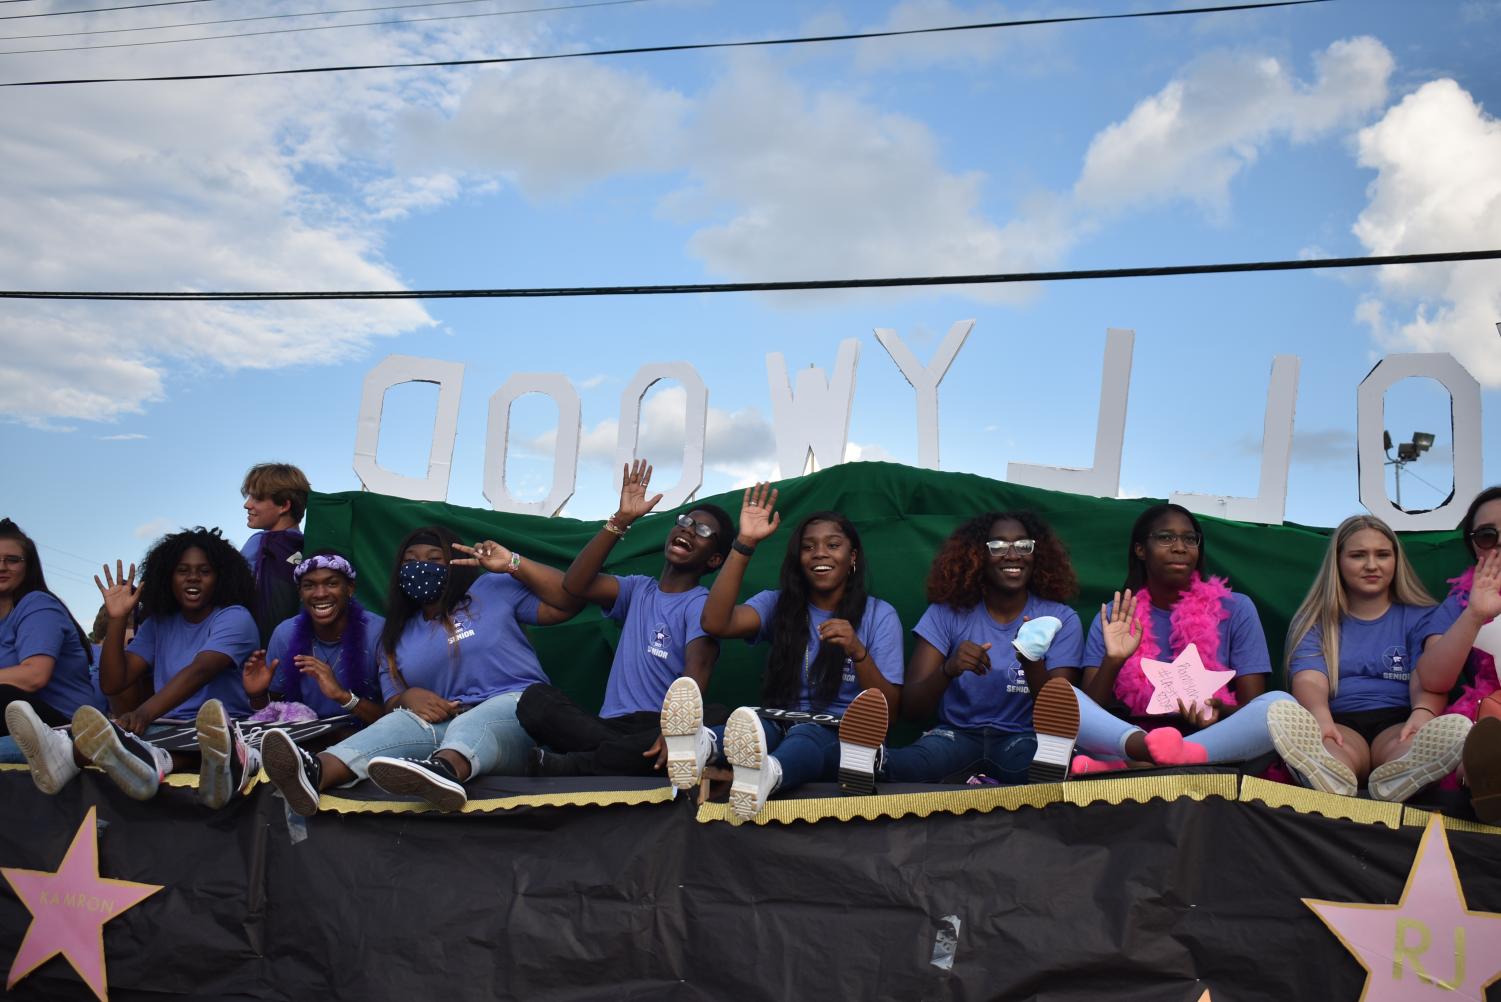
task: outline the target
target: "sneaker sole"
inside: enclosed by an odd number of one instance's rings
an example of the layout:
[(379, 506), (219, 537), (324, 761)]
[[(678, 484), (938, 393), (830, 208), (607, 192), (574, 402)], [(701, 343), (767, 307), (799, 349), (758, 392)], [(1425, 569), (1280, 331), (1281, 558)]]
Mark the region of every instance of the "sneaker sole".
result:
[(72, 724), (75, 746), (82, 755), (106, 774), (129, 797), (143, 801), (151, 799), (158, 789), (160, 777), (156, 767), (148, 764), (125, 748), (105, 715), (91, 706), (82, 706), (74, 714)]
[(1080, 724), (1079, 706), (1073, 688), (1065, 678), (1048, 680), (1040, 689), (1034, 702), (1033, 723), (1038, 746), (1028, 772), (1028, 781), (1033, 784), (1060, 782), (1067, 779)]
[(318, 813), (320, 794), (308, 785), (297, 746), (285, 732), (278, 729), (268, 729), (263, 735), (261, 746), (262, 763), (267, 776), (280, 792), (293, 812), (304, 817), (310, 817)]
[(762, 768), (768, 755), (764, 732), (759, 720), (753, 712), (740, 708), (732, 713), (726, 725), (724, 736), (725, 756), (733, 768), (733, 777), (729, 800), (732, 813), (745, 820), (755, 818), (762, 805), (758, 803)]
[(1478, 819), (1487, 824), (1501, 824), (1501, 720), (1484, 718), (1476, 722), (1465, 742), (1462, 757), (1467, 781), (1470, 787), (1471, 802)]
[(690, 678), (683, 677), (674, 681), (667, 690), (661, 709), (660, 728), (667, 750), (667, 774), (672, 785), (680, 789), (693, 789), (700, 781), (701, 765), (697, 757), (698, 734), (702, 726), (703, 710), (702, 696), (696, 682)]
[(208, 699), (200, 708), (195, 717), (195, 728), (200, 757), (199, 781), (197, 794), (201, 803), (212, 809), (219, 809), (227, 804), (235, 791), (232, 781), (230, 758), (234, 753), (232, 733), (227, 715), (221, 702), (216, 699)]
[(838, 732), (840, 753), (838, 779), (842, 793), (852, 795), (871, 795), (876, 792), (875, 781), (876, 759), (879, 749), (886, 739), (889, 723), (888, 706), (885, 698), (878, 690), (870, 689), (859, 693), (842, 716)]
[(422, 800), (445, 812), (459, 811), (467, 802), (467, 793), (461, 785), (449, 783), (425, 770), (387, 759), (375, 758), (368, 764), (368, 777), (382, 790), (393, 795)]
[(1276, 702), (1269, 708), (1267, 722), (1274, 746), (1286, 765), (1319, 791), (1344, 796), (1355, 796), (1358, 786), (1354, 773), (1347, 765), (1330, 754), (1324, 746), (1319, 724), (1310, 712), (1297, 703), (1284, 700)]
[(9, 733), (27, 760), (33, 782), (40, 791), (49, 795), (55, 795), (80, 771), (71, 758), (71, 751), (65, 765), (58, 763), (47, 746), (46, 736), (41, 733), (42, 729), (51, 730), (40, 719), (28, 704), (17, 700), (6, 707), (5, 718)]
[(1430, 721), (1414, 736), (1407, 752), (1403, 756), (1374, 768), (1368, 779), (1368, 789), (1374, 799), (1400, 803), (1452, 772), (1460, 763), (1465, 740), (1471, 728), (1469, 719), (1457, 714), (1446, 714)]

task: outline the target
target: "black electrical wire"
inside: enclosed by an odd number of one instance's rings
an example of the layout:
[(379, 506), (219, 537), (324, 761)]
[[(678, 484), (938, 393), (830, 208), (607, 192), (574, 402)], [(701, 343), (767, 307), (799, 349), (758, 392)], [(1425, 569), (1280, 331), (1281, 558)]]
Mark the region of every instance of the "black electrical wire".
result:
[(1216, 274), (1336, 269), (1501, 259), (1501, 249), (1488, 250), (1377, 256), (1038, 272), (882, 278), (727, 283), (478, 289), (232, 292), (91, 292), (0, 290), (0, 300), (129, 301), (160, 302), (220, 302), (415, 300), (510, 298), (544, 298), (798, 291), (1025, 283)]
[[(267, 35), (361, 27), (411, 24), (450, 20), (504, 16), (645, 3), (650, 0), (587, 0), (576, 3), (465, 14), (297, 27), (184, 38), (18, 50), (0, 50), (0, 55), (81, 51), (254, 37)], [(447, 0), (439, 3), (400, 4), (391, 6), (239, 18), (104, 30), (16, 36), (0, 36), (0, 41), (161, 30), (219, 24), (240, 23), (298, 17), (329, 16), (342, 14), (426, 7), (490, 3), (496, 0)]]
[(120, 11), (211, 2), (217, 2), (217, 0), (153, 0), (155, 2), (98, 8), (92, 8), (69, 11), (60, 11), (0, 16), (0, 20), (13, 20)]
[(1267, 0), (1230, 5), (1108, 14), (1034, 18), (909, 29), (725, 42), (691, 43), (518, 56), (402, 63), (358, 64), (273, 70), (122, 77), (104, 77), (0, 82), (0, 88), (116, 83), (197, 81), (376, 70), (474, 66), (536, 62), (553, 60), (771, 46), (781, 46), (1070, 23), (1179, 16), (1276, 8), (1333, 2), (1329, 0)]

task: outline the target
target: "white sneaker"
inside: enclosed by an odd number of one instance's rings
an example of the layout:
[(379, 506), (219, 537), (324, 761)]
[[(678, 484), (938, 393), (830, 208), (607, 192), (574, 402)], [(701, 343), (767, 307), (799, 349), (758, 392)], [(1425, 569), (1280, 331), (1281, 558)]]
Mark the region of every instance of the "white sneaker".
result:
[(1403, 755), (1372, 770), (1368, 779), (1368, 789), (1374, 799), (1392, 802), (1403, 802), (1425, 787), (1454, 771), (1460, 763), (1465, 740), (1472, 726), (1468, 718), (1455, 714), (1445, 714), (1429, 721), (1414, 736), (1408, 749)]
[(1317, 720), (1308, 710), (1293, 700), (1278, 700), (1269, 708), (1267, 717), (1268, 727), (1274, 746), (1286, 765), (1307, 785), (1323, 792), (1353, 797), (1358, 789), (1354, 772), (1344, 763), (1328, 752), (1324, 745), (1321, 729)]
[(668, 687), (661, 709), (660, 730), (667, 749), (667, 775), (673, 786), (685, 790), (695, 788), (699, 783), (704, 767), (713, 752), (713, 734), (703, 726), (703, 706), (701, 693), (696, 681), (687, 677), (679, 677)]
[(750, 708), (740, 707), (730, 715), (724, 733), (724, 746), (726, 758), (733, 768), (733, 780), (730, 793), (730, 806), (735, 815), (744, 820), (753, 819), (765, 805), (767, 799), (779, 784), (781, 776), (780, 764), (768, 751), (763, 727), (759, 716)]
[(73, 743), (66, 734), (44, 724), (29, 704), (21, 699), (8, 704), (5, 710), (5, 719), (9, 732), (28, 762), (32, 779), (41, 792), (51, 795), (56, 794), (81, 771), (74, 758)]

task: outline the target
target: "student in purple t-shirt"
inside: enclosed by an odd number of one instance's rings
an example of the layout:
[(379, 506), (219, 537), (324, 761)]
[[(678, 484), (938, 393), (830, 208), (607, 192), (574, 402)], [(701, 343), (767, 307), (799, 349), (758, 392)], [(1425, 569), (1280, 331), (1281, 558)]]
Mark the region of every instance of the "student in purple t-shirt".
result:
[[(632, 524), (653, 509), (663, 496), (645, 497), (652, 470), (643, 459), (625, 468), (619, 507), (572, 562), (562, 584), (572, 596), (606, 607), (606, 617), (623, 625), (610, 670), (604, 702), (598, 717), (588, 712), (554, 686), (538, 683), (525, 690), (517, 708), (518, 719), (539, 745), (535, 771), (542, 776), (605, 775), (649, 775), (657, 767), (663, 703), (670, 686), (682, 678), (693, 691), (683, 699), (702, 698), (718, 655), (718, 642), (703, 631), (700, 616), (709, 592), (699, 582), (723, 563), (735, 531), (729, 515), (716, 505), (700, 503), (678, 517), (664, 544), (664, 566), (659, 578), (641, 575), (617, 576), (600, 573), (607, 556)], [(669, 775), (684, 768), (668, 758)]]
[[(239, 667), (257, 646), (258, 634), (247, 604), (255, 600), (250, 570), (236, 550), (215, 530), (197, 528), (163, 536), (145, 556), (139, 587), (135, 583), (136, 568), (117, 561), (114, 575), (106, 565), (103, 582), (96, 578), (110, 618), (101, 651), (99, 682), (104, 695), (126, 691), (150, 674), (156, 691), (138, 707), (111, 720), (93, 705), (81, 705), (72, 716), (72, 740), (53, 730), (41, 738), (36, 759), (28, 755), (38, 787), (54, 793), (90, 761), (134, 799), (150, 799), (166, 775), (192, 758), (172, 755), (146, 740), (171, 728), (170, 721), (194, 721), (198, 732), (199, 799), (209, 807), (221, 807), (245, 788), (258, 769), (258, 759), (243, 739), (233, 718), (248, 716), (249, 706)], [(128, 648), (124, 641), (127, 622), (139, 603), (143, 618)]]
[[(387, 715), (315, 756), (271, 732), (262, 742), (266, 772), (295, 812), (308, 817), (317, 811), (320, 791), (369, 778), (389, 793), (420, 798), (443, 810), (459, 810), (468, 801), (464, 783), (484, 774), (520, 774), (526, 771), (533, 743), (516, 718), (516, 704), (526, 687), (547, 680), (523, 627), (564, 622), (576, 613), (580, 603), (567, 601), (559, 571), (509, 553), (502, 573), (484, 573), (475, 566), (499, 554), (500, 545), (489, 540), (468, 548), (448, 529), (434, 526), (414, 530), (399, 545), (389, 584), (381, 649), (386, 665), (380, 679)], [(551, 600), (545, 601), (534, 592), (546, 589)]]
[[(1028, 511), (980, 514), (955, 530), (933, 561), (926, 587), (930, 604), (913, 631), (918, 640), (907, 666), (901, 711), (909, 720), (928, 720), (937, 712), (938, 725), (909, 747), (887, 750), (882, 777), (897, 782), (934, 782), (979, 770), (1007, 783), (1025, 783), (1038, 742), (1033, 731), (1033, 697), (1050, 677), (1077, 682), (1082, 642), (1080, 619), (1066, 603), (1077, 593), (1077, 579), (1063, 543), (1042, 518)], [(1042, 657), (1025, 658), (1022, 648)]]
[[(869, 562), (856, 527), (843, 513), (822, 510), (806, 516), (792, 530), (781, 568), (779, 589), (760, 592), (741, 605), (734, 604), (754, 547), (775, 533), (781, 518), (774, 510), (778, 491), (764, 484), (745, 490), (733, 552), (716, 578), (703, 612), (704, 631), (721, 639), (739, 638), (770, 645), (763, 685), (764, 707), (834, 717), (843, 715), (858, 700), (873, 709), (869, 737), (879, 744), (885, 737), (887, 715), (899, 704), (903, 676), (901, 623), (890, 604), (867, 594)], [(756, 816), (772, 792), (840, 776), (844, 751), (838, 732), (820, 723), (764, 719), (753, 707), (735, 709), (722, 731), (713, 732), (735, 774), (730, 795), (731, 808), (743, 819)]]
[(1442, 714), (1446, 695), (1426, 692), (1415, 676), (1419, 655), (1453, 624), (1419, 581), (1392, 529), (1373, 515), (1349, 517), (1334, 530), (1317, 578), (1293, 618), (1288, 637), (1288, 673), (1297, 703), (1279, 709), (1270, 719), (1274, 740), (1286, 764), (1307, 784), (1325, 792), (1353, 796), (1363, 780), (1375, 799), (1401, 802), (1455, 769), (1471, 722), (1459, 714)]

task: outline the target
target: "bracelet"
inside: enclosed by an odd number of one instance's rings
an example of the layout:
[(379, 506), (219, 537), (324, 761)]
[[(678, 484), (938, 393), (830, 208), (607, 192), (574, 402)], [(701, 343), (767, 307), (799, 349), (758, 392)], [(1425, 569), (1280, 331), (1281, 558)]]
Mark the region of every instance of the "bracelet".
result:
[(1414, 710), (1425, 710), (1435, 717), (1437, 716), (1436, 712), (1428, 707), (1424, 706), (1416, 706), (1411, 708)]
[(512, 551), (510, 559), (508, 572), (514, 574), (519, 570), (522, 558), (519, 553)]
[(731, 543), (731, 549), (747, 557), (751, 557), (755, 553), (755, 548), (742, 543), (737, 539)]
[(860, 658), (852, 659), (852, 664), (858, 664), (866, 661), (869, 657), (869, 651), (868, 646)]
[(625, 536), (627, 529), (618, 525), (612, 517), (604, 522), (602, 529), (615, 535), (621, 538)]
[(341, 709), (347, 712), (351, 712), (357, 707), (362, 698), (356, 693), (351, 691), (349, 700), (341, 705)]

